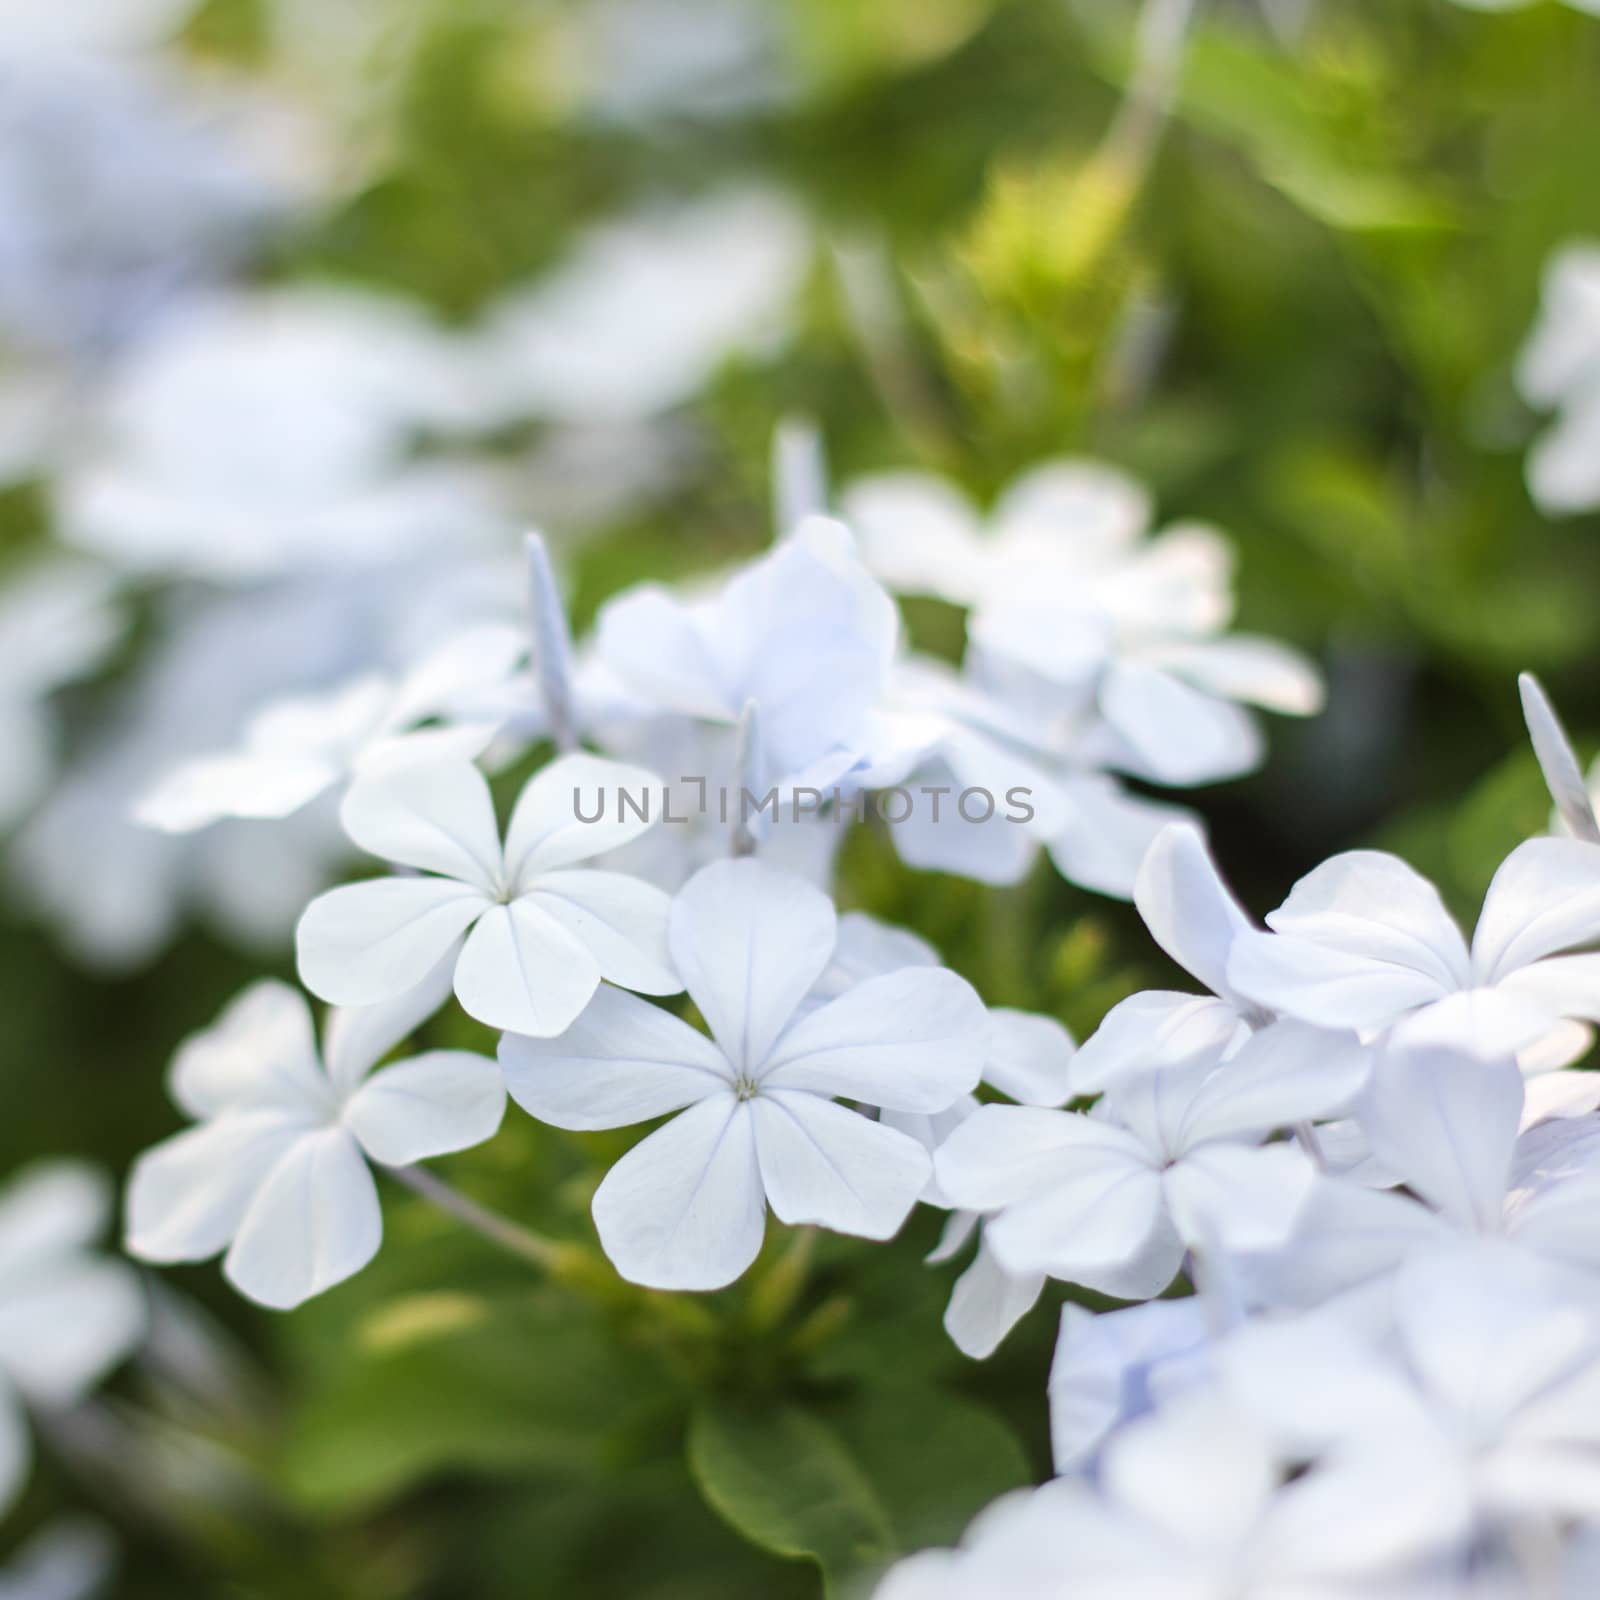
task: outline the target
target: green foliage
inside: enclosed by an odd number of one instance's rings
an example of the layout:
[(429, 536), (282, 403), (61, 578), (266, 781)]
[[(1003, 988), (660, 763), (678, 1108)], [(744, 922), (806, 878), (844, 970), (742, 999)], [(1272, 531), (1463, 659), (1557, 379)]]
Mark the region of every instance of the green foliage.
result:
[(973, 1403), (933, 1389), (899, 1384), (879, 1371), (872, 1385), (851, 1400), (813, 1409), (791, 1404), (704, 1402), (693, 1412), (687, 1446), (691, 1469), (711, 1506), (746, 1538), (779, 1556), (811, 1559), (821, 1569), (828, 1594), (862, 1592), (865, 1578), (897, 1555), (954, 1539), (976, 1510), (1004, 1491), (1027, 1481), (1027, 1467), (1016, 1441), (990, 1413)]

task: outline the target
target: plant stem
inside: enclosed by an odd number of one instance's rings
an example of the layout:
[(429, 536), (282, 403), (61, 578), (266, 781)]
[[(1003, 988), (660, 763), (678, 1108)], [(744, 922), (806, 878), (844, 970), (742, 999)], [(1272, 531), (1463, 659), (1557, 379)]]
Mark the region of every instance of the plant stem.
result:
[(497, 1245), (546, 1270), (555, 1268), (563, 1263), (564, 1253), (561, 1246), (486, 1208), (419, 1166), (385, 1167), (388, 1175), (449, 1214), (459, 1222)]
[(1125, 173), (1132, 187), (1141, 182), (1159, 144), (1175, 100), (1189, 28), (1197, 7), (1197, 0), (1146, 0), (1137, 22), (1136, 59), (1124, 98), (1102, 145), (1099, 156), (1115, 169)]

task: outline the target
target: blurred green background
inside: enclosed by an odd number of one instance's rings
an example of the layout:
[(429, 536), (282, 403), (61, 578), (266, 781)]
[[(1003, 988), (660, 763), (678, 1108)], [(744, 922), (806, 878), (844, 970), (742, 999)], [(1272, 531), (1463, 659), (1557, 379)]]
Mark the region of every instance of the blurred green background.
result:
[[(273, 247), (265, 278), (332, 277), (409, 292), (458, 321), (560, 258), (577, 231), (646, 194), (698, 194), (731, 177), (776, 181), (798, 198), (818, 230), (799, 330), (779, 353), (731, 361), (689, 406), (699, 453), (667, 497), (568, 552), (579, 621), (619, 585), (754, 555), (767, 542), (769, 437), (785, 414), (818, 419), (838, 482), (883, 467), (926, 466), (986, 494), (1051, 454), (1094, 454), (1148, 481), (1165, 516), (1213, 520), (1237, 543), (1241, 626), (1301, 644), (1329, 673), (1330, 711), (1306, 725), (1274, 724), (1264, 772), (1197, 795), (1224, 870), (1257, 914), (1331, 850), (1373, 842), (1405, 853), (1468, 918), (1503, 850), (1543, 825), (1547, 802), (1522, 739), (1513, 675), (1538, 670), (1588, 755), (1600, 713), (1600, 515), (1547, 520), (1524, 488), (1524, 452), (1539, 426), (1511, 380), (1552, 249), (1600, 230), (1600, 23), (1554, 3), (1491, 16), (1438, 0), (1202, 4), (1168, 126), (1144, 167), (1107, 158), (1131, 56), (1132, 5), (1041, 0), (778, 0), (616, 8), (636, 50), (742, 10), (782, 88), (708, 117), (692, 105), (635, 119), (578, 115), (557, 38), (583, 4), (392, 0), (370, 84), (322, 83), (372, 162), (356, 192)], [(733, 1290), (687, 1303), (598, 1284), (542, 1284), (403, 1195), (385, 1190), (386, 1248), (359, 1277), (285, 1318), (233, 1298), (211, 1265), (163, 1276), (211, 1315), (244, 1371), (227, 1406), (147, 1368), (120, 1377), (99, 1403), (120, 1444), (47, 1444), (8, 1543), (67, 1506), (103, 1515), (125, 1547), (117, 1594), (468, 1600), (557, 1594), (636, 1599), (819, 1594), (824, 1570), (839, 1593), (894, 1552), (949, 1538), (996, 1492), (1049, 1470), (1043, 1399), (1055, 1290), (989, 1363), (966, 1362), (939, 1328), (953, 1270), (922, 1267), (940, 1219), (923, 1211), (892, 1247), (825, 1237), (807, 1262), (775, 1224), (759, 1268)], [(82, 1152), (116, 1171), (178, 1124), (159, 1086), (171, 1048), (263, 967), (195, 933), (146, 973), (110, 982), (75, 970), (18, 909), (0, 942), (1, 1161)], [(868, 832), (848, 844), (841, 899), (919, 929), (994, 1002), (1052, 1011), (1084, 1037), (1115, 998), (1173, 978), (1128, 908), (1072, 890), (1049, 871), (1005, 892), (913, 873)], [(559, 1134), (513, 1112), (496, 1142), (442, 1164), (463, 1189), (553, 1232), (586, 1241), (594, 1159), (632, 1136)], [(185, 27), (184, 52), (236, 71), (314, 75), (315, 63), (283, 59), (268, 0), (207, 0)], [(915, 638), (948, 650), (956, 619), (931, 603), (906, 608)], [(41, 499), (24, 485), (2, 507), (13, 538), (38, 524)]]

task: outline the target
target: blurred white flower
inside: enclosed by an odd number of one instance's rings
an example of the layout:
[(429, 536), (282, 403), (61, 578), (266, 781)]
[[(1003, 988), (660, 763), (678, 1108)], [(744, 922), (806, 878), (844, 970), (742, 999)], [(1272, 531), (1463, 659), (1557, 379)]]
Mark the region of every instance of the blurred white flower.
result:
[(974, 1087), (985, 1058), (987, 1025), (983, 1006), (967, 983), (946, 970), (913, 966), (860, 982), (818, 1008), (803, 1003), (834, 957), (838, 923), (830, 900), (806, 883), (752, 860), (716, 863), (700, 872), (672, 903), (671, 954), (712, 1035), (710, 1039), (662, 1010), (614, 989), (602, 989), (566, 1035), (546, 1041), (506, 1035), (500, 1053), (512, 1097), (534, 1116), (563, 1128), (610, 1128), (681, 1112), (616, 1163), (595, 1193), (593, 1211), (603, 1247), (624, 1278), (658, 1288), (715, 1289), (741, 1276), (761, 1247), (768, 1204), (780, 1220), (878, 1239), (895, 1233), (929, 1180), (928, 1152), (913, 1138), (837, 1103), (837, 1096), (906, 1113), (937, 1113)]
[(131, 803), (172, 767), (236, 737), (258, 707), (285, 694), (300, 694), (409, 655), (415, 638), (436, 639), (437, 624), (415, 613), (440, 609), (451, 630), (477, 609), (477, 596), (455, 592), (449, 575), (405, 566), (391, 572), (279, 584), (235, 594), (183, 590), (155, 608), (154, 645), (133, 682), (123, 687), (82, 742), (82, 752), (17, 838), (11, 861), (23, 895), (47, 917), (75, 956), (95, 966), (124, 970), (153, 957), (189, 914), (199, 914), (231, 938), (262, 948), (281, 946), (308, 899), (325, 885), (349, 851), (332, 806), (315, 803), (280, 823), (225, 821), (190, 839), (158, 834), (133, 822)]
[(174, 1059), (168, 1084), (174, 1102), (198, 1123), (141, 1155), (130, 1177), (127, 1201), (127, 1248), (151, 1262), (200, 1261), (227, 1249), (223, 1272), (244, 1295), (272, 1308), (289, 1309), (354, 1274), (374, 1256), (381, 1240), (380, 1202), (367, 1162), (401, 1166), (482, 1143), (498, 1129), (504, 1110), (504, 1088), (494, 1061), (463, 1051), (432, 1051), (372, 1070), (437, 1008), (448, 994), (448, 969), (428, 974), (416, 988), (385, 1005), (329, 1013), (320, 1054), (304, 996), (280, 983), (264, 980), (237, 997), (212, 1027), (190, 1038)]
[(340, 814), (349, 837), (373, 855), (415, 871), (333, 888), (308, 905), (295, 934), (300, 975), (311, 991), (340, 1005), (370, 1005), (407, 991), (443, 960), (453, 966), (455, 994), (468, 1014), (494, 1027), (539, 1036), (561, 1033), (583, 1010), (603, 978), (654, 995), (680, 990), (667, 953), (668, 898), (660, 889), (623, 874), (580, 865), (644, 832), (650, 820), (624, 812), (624, 796), (652, 798), (659, 785), (647, 772), (578, 753), (561, 758), (534, 775), (517, 801), (502, 845), (489, 786), (477, 768), (460, 759), (387, 768), (357, 779), (346, 795)]
[(590, 0), (560, 13), (548, 41), (554, 92), (575, 106), (580, 114), (605, 122), (647, 125), (669, 119), (725, 119), (769, 109), (787, 90), (777, 15), (758, 0)]
[[(1404, 1185), (1408, 1193), (1389, 1193), (1348, 1180), (1319, 1179), (1301, 1209), (1292, 1234), (1282, 1248), (1250, 1261), (1246, 1273), (1254, 1296), (1272, 1306), (1313, 1307), (1349, 1295), (1386, 1296), (1393, 1274), (1410, 1260), (1437, 1254), (1463, 1239), (1501, 1239), (1522, 1256), (1542, 1264), (1549, 1280), (1589, 1284), (1600, 1267), (1600, 1248), (1590, 1223), (1600, 1202), (1600, 1119), (1585, 1113), (1528, 1123), (1524, 1080), (1511, 1061), (1487, 1062), (1446, 1050), (1390, 1049), (1380, 1056), (1355, 1107), (1356, 1122), (1385, 1185)], [(1590, 1074), (1562, 1074), (1583, 1081)]]
[(107, 1593), (116, 1567), (116, 1545), (108, 1529), (86, 1518), (70, 1518), (48, 1523), (16, 1550), (0, 1573), (0, 1600), (90, 1600)]
[(54, 728), (45, 700), (53, 690), (95, 671), (123, 630), (108, 573), (83, 563), (47, 558), (9, 579), (0, 590), (0, 746), (6, 753), (0, 768), (0, 830), (15, 822), (44, 791), (54, 760)]
[(1231, 552), (1220, 534), (1198, 525), (1179, 525), (1146, 540), (1150, 503), (1141, 487), (1113, 469), (1089, 462), (1061, 461), (1035, 468), (1014, 483), (998, 501), (987, 528), (959, 491), (938, 480), (903, 474), (863, 481), (845, 492), (843, 513), (860, 532), (865, 560), (893, 589), (935, 595), (968, 609), (968, 640), (980, 651), (1039, 675), (1092, 731), (1098, 765), (1166, 784), (1195, 785), (1247, 771), (1260, 760), (1259, 734), (1240, 702), (1294, 715), (1309, 715), (1321, 707), (1321, 680), (1307, 661), (1273, 640), (1222, 633), (1232, 615)]
[(283, 111), (240, 82), (224, 93), (157, 45), (191, 7), (186, 0), (89, 0), (61, 8), (8, 0), (0, 9), (0, 337), (14, 347), (57, 355), (81, 369), (119, 348), (180, 296), (230, 273), (266, 231), (305, 200), (308, 175), (283, 136)]
[(491, 423), (534, 417), (569, 423), (619, 423), (665, 411), (691, 398), (726, 360), (738, 354), (775, 349), (785, 338), (812, 252), (809, 225), (794, 203), (777, 191), (749, 188), (724, 191), (683, 204), (655, 207), (597, 228), (577, 242), (570, 259), (547, 277), (510, 293), (491, 308), (476, 336), (484, 420)]
[(1203, 1389), (1132, 1423), (1106, 1443), (1095, 1488), (1080, 1478), (1059, 1478), (1039, 1489), (1017, 1492), (991, 1505), (969, 1528), (959, 1551), (925, 1552), (897, 1565), (875, 1592), (875, 1600), (1039, 1600), (1060, 1594), (1078, 1600), (1288, 1600), (1354, 1600), (1409, 1591), (1383, 1587), (1387, 1578), (1404, 1578), (1438, 1547), (1432, 1496), (1420, 1492), (1416, 1474), (1433, 1464), (1420, 1450), (1375, 1444), (1329, 1453), (1308, 1468), (1276, 1447), (1267, 1431), (1223, 1396)]
[[(1545, 269), (1540, 315), (1518, 359), (1517, 380), (1524, 396), (1535, 406), (1557, 412), (1556, 420), (1529, 453), (1527, 468), (1529, 490), (1541, 508), (1551, 514), (1570, 514), (1600, 507), (1600, 244), (1570, 244), (1555, 254)], [(1600, 13), (1600, 4), (1584, 6)]]
[(1263, 1006), (1322, 1027), (1357, 1030), (1370, 1038), (1392, 1028), (1407, 1041), (1448, 1045), (1492, 1058), (1533, 1048), (1539, 1066), (1550, 1064), (1540, 1045), (1554, 1033), (1564, 1042), (1573, 1037), (1566, 1019), (1600, 1020), (1600, 956), (1582, 952), (1600, 938), (1600, 848), (1583, 840), (1539, 838), (1517, 847), (1499, 867), (1487, 893), (1470, 949), (1433, 886), (1397, 857), (1378, 851), (1352, 851), (1333, 857), (1301, 879), (1283, 905), (1266, 917), (1271, 933), (1245, 930), (1233, 942), (1226, 975), (1233, 988)]
[[(475, 759), (494, 737), (498, 723), (453, 719), (459, 708), (477, 706), (504, 687), (518, 658), (526, 653), (526, 632), (507, 625), (488, 624), (454, 637), (401, 678), (369, 672), (323, 692), (273, 701), (251, 716), (235, 749), (190, 759), (166, 775), (137, 802), (137, 820), (166, 833), (187, 833), (228, 817), (265, 819), (287, 817), (348, 778), (397, 760)], [(416, 725), (436, 716), (448, 719), (442, 726), (415, 733)]]
[(1465, 1243), (1417, 1255), (1396, 1277), (1388, 1317), (1371, 1343), (1351, 1336), (1350, 1327), (1314, 1320), (1300, 1326), (1245, 1330), (1234, 1349), (1219, 1352), (1231, 1388), (1287, 1448), (1301, 1453), (1377, 1447), (1428, 1465), (1426, 1475), (1403, 1496), (1405, 1513), (1433, 1521), (1436, 1542), (1488, 1546), (1494, 1536), (1520, 1529), (1559, 1547), (1558, 1530), (1572, 1519), (1600, 1515), (1600, 1333), (1592, 1298), (1564, 1295), (1535, 1264), (1491, 1241)]
[(31, 1451), (23, 1407), (59, 1408), (75, 1403), (133, 1350), (144, 1330), (146, 1301), (132, 1269), (92, 1253), (110, 1217), (110, 1188), (100, 1173), (78, 1162), (44, 1162), (9, 1181), (0, 1193), (0, 1513), (10, 1506), (26, 1478)]
[(111, 372), (86, 438), (55, 489), (61, 537), (125, 570), (238, 582), (306, 570), (379, 564), (428, 553), (447, 537), (457, 561), (508, 541), (509, 529), (492, 477), (467, 462), (412, 453), (423, 434), (460, 432), (477, 424), (472, 364), (456, 340), (405, 301), (353, 290), (295, 287), (213, 297), (182, 307)]
[(1157, 1301), (1096, 1314), (1071, 1303), (1064, 1305), (1048, 1385), (1053, 1465), (1058, 1476), (1090, 1468), (1104, 1442), (1119, 1428), (1147, 1412), (1159, 1393), (1203, 1379), (1210, 1371), (1211, 1332), (1206, 1308), (1199, 1297)]

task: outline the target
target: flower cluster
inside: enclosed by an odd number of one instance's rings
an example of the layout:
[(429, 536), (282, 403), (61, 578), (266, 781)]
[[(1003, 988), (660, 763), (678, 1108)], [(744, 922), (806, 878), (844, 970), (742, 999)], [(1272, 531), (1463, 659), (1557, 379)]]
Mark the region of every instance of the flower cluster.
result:
[[(1048, 1391), (1057, 1478), (999, 1501), (974, 1522), (958, 1551), (930, 1551), (899, 1563), (877, 1590), (881, 1600), (934, 1600), (973, 1595), (1391, 1596), (1398, 1600), (1590, 1594), (1600, 1577), (1600, 1322), (1595, 1318), (1600, 1082), (1562, 1067), (1585, 1052), (1600, 1011), (1600, 831), (1569, 744), (1536, 682), (1523, 680), (1530, 731), (1568, 837), (1532, 839), (1513, 851), (1494, 878), (1469, 947), (1432, 887), (1394, 856), (1357, 851), (1316, 868), (1259, 931), (1232, 900), (1195, 834), (1178, 826), (1157, 839), (1142, 867), (1134, 899), (1152, 934), (1211, 994), (1142, 993), (1116, 1007), (1074, 1058), (1070, 1079), (1087, 1112), (984, 1106), (935, 1151), (935, 1179), (951, 1201), (983, 1213), (983, 1241), (1003, 1282), (1053, 1277), (1139, 1304), (1097, 1316), (1066, 1306)], [(1154, 1299), (1184, 1280), (1193, 1296)]]
[[(344, 838), (387, 869), (325, 891), (302, 910), (296, 938), (301, 982), (332, 1005), (319, 1048), (307, 999), (279, 982), (254, 985), (177, 1055), (170, 1091), (196, 1125), (146, 1154), (130, 1183), (128, 1247), (151, 1262), (224, 1257), (228, 1279), (261, 1304), (291, 1308), (361, 1269), (382, 1238), (375, 1172), (484, 1216), (414, 1164), (489, 1140), (511, 1100), (542, 1124), (583, 1133), (659, 1122), (609, 1167), (591, 1196), (597, 1240), (621, 1277), (652, 1290), (714, 1291), (757, 1260), (768, 1222), (887, 1240), (920, 1202), (950, 1214), (933, 1263), (977, 1246), (951, 1297), (945, 1327), (969, 1357), (992, 1354), (1053, 1281), (1139, 1305), (1095, 1315), (1068, 1304), (1048, 1395), (1059, 1479), (985, 1512), (960, 1550), (910, 1558), (884, 1579), (885, 1597), (1081, 1593), (1454, 1595), (1468, 1570), (1510, 1593), (1539, 1569), (1579, 1594), (1595, 1552), (1575, 1531), (1599, 1511), (1597, 1249), (1587, 1224), (1600, 1189), (1600, 1079), (1573, 1070), (1600, 1016), (1600, 822), (1559, 720), (1532, 678), (1522, 696), (1560, 831), (1519, 844), (1497, 871), (1469, 942), (1432, 885), (1394, 855), (1356, 850), (1322, 863), (1257, 927), (1226, 886), (1194, 821), (1119, 787), (1124, 778), (1189, 785), (1243, 769), (1259, 752), (1243, 702), (1308, 713), (1320, 692), (1310, 668), (1274, 642), (1228, 634), (1227, 548), (1214, 531), (1180, 528), (1146, 541), (1144, 497), (1120, 475), (1079, 462), (1040, 468), (1005, 496), (985, 529), (951, 491), (923, 479), (864, 482), (844, 496), (863, 538), (824, 512), (818, 460), (788, 441), (773, 550), (714, 585), (686, 593), (649, 585), (615, 596), (574, 648), (540, 539), (529, 539), (532, 633), (472, 629), (410, 669), (261, 713), (232, 748), (177, 767), (139, 802), (146, 823), (175, 832), (337, 803)], [(954, 812), (885, 826), (907, 858), (1008, 882), (1043, 848), (1067, 876), (1131, 897), (1154, 940), (1204, 992), (1142, 991), (1114, 1006), (1081, 1049), (1053, 1018), (990, 1007), (918, 937), (832, 903), (836, 842), (869, 793), (1026, 793), (1028, 822)], [(961, 673), (911, 655), (884, 579), (963, 606), (969, 642)], [(453, 997), (483, 1049), (404, 1048)], [(524, 1232), (519, 1249), (549, 1263), (558, 1247)]]

